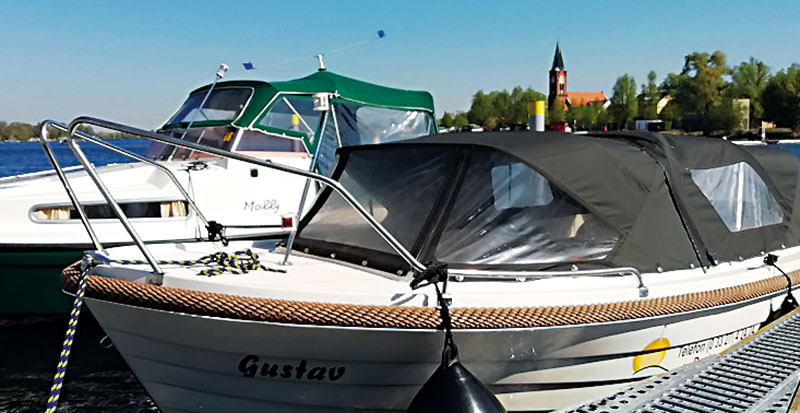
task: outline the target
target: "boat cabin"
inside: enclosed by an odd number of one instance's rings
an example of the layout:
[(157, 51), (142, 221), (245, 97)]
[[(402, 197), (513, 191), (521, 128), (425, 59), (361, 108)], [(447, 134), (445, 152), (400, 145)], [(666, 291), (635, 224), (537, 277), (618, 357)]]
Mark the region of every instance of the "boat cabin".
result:
[[(713, 266), (722, 261), (736, 261), (800, 244), (800, 211), (797, 187), (800, 165), (794, 156), (778, 149), (741, 147), (719, 139), (670, 135), (648, 132), (579, 134), (526, 132), (462, 133), (426, 137), (383, 145), (339, 148), (340, 160), (332, 175), (420, 262), (442, 261), (452, 268), (479, 272), (568, 270), (634, 267), (643, 272), (657, 272)], [(327, 257), (402, 275), (410, 270), (391, 247), (337, 194), (326, 187), (301, 223), (295, 250), (313, 255)]]
[[(242, 80), (227, 81), (201, 87), (193, 91), (181, 107), (158, 131), (179, 138), (227, 150), (247, 153), (261, 158), (279, 156), (307, 156), (313, 152), (317, 142), (322, 142), (324, 150), (320, 151), (319, 166), (325, 170), (333, 164), (332, 154), (336, 147), (372, 143), (381, 143), (418, 137), (436, 132), (433, 99), (428, 92), (397, 89), (377, 85), (353, 79), (327, 71), (320, 71), (296, 80), (273, 82)], [(186, 149), (178, 149), (155, 142), (146, 154), (160, 160), (180, 160), (208, 156)], [(330, 112), (328, 119), (321, 115)]]

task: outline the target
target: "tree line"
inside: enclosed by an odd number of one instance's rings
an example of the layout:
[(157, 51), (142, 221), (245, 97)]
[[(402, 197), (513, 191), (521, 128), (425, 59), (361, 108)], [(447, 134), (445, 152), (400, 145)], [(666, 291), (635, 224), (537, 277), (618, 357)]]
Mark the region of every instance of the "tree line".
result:
[[(8, 122), (0, 120), (0, 141), (5, 141), (9, 140), (16, 141), (22, 141), (35, 140), (36, 132), (36, 125), (29, 124), (21, 122)], [(137, 138), (120, 133), (106, 133), (95, 131), (92, 127), (85, 125), (80, 125), (76, 130), (105, 139), (135, 139)], [(48, 129), (48, 138), (56, 139), (66, 136), (66, 133), (52, 128)]]
[[(774, 73), (763, 61), (753, 58), (732, 67), (728, 65), (726, 55), (719, 50), (711, 53), (694, 52), (685, 56), (681, 71), (669, 74), (659, 83), (657, 74), (653, 71), (648, 74), (646, 82), (638, 86), (634, 77), (626, 73), (618, 78), (612, 88), (612, 94), (606, 107), (600, 102), (583, 105), (574, 105), (567, 110), (561, 105), (550, 105), (547, 112), (547, 122), (566, 122), (580, 129), (631, 129), (636, 119), (663, 120), (666, 128), (691, 132), (701, 132), (706, 135), (728, 135), (759, 127), (762, 121), (772, 122), (779, 127), (792, 129), (795, 134), (800, 134), (800, 65), (796, 64)], [(493, 129), (504, 124), (523, 124), (527, 122), (529, 102), (546, 99), (545, 95), (530, 88), (515, 87), (510, 94), (505, 90), (486, 93), (480, 90), (473, 95), (470, 108), (467, 112), (445, 113), (439, 122), (442, 127), (459, 127), (474, 123)], [(749, 99), (749, 125), (741, 124), (745, 114), (737, 99)]]
[(545, 95), (531, 88), (524, 89), (518, 85), (510, 93), (506, 90), (484, 93), (481, 89), (473, 95), (471, 109), (467, 112), (459, 112), (453, 113), (445, 112), (439, 122), (440, 126), (448, 128), (453, 127), (459, 128), (472, 124), (483, 126), (493, 129), (503, 125), (517, 125), (527, 123), (530, 102), (547, 99)]

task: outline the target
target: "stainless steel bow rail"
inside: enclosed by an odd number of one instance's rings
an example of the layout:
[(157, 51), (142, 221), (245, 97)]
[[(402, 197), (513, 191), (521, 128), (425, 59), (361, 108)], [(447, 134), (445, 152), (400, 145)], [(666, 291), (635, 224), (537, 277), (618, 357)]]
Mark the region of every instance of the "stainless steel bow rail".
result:
[[(427, 267), (421, 263), (401, 244), (338, 182), (328, 177), (310, 171), (273, 163), (269, 161), (167, 136), (117, 123), (91, 117), (77, 117), (67, 127), (52, 121), (45, 121), (42, 125), (49, 126), (68, 132), (67, 138), (73, 152), (105, 198), (137, 246), (145, 257), (155, 273), (163, 274), (156, 261), (104, 184), (95, 170), (74, 142), (73, 137), (83, 139), (157, 167), (168, 173), (195, 210), (201, 215), (194, 204), (169, 170), (156, 162), (141, 157), (77, 130), (80, 125), (90, 125), (180, 147), (256, 165), (300, 176), (327, 186), (340, 195), (381, 237), (414, 271), (424, 271)], [(638, 270), (631, 267), (570, 271), (485, 271), (452, 269), (448, 272), (457, 279), (466, 277), (504, 279), (513, 278), (518, 280), (535, 279), (556, 276), (588, 276), (635, 275), (639, 282), (639, 293), (641, 297), (647, 296), (648, 291)], [(54, 158), (44, 138), (43, 145), (77, 210), (82, 211), (78, 201)], [(88, 220), (81, 212), (81, 220), (94, 241), (96, 240)], [(95, 242), (96, 247), (102, 253), (102, 244)]]
[[(105, 120), (89, 117), (78, 117), (71, 122), (67, 128), (67, 139), (72, 151), (104, 197), (155, 273), (164, 274), (157, 262), (137, 233), (118, 204), (105, 185), (93, 166), (74, 142), (74, 138), (86, 139), (84, 134), (76, 130), (80, 125), (90, 125), (180, 147), (244, 162), (304, 177), (328, 186), (337, 193), (367, 221), (374, 230), (416, 271), (422, 271), (426, 268), (363, 208), (352, 195), (348, 192), (335, 180), (309, 171), (278, 164), (256, 158), (166, 136), (156, 133)], [(79, 202), (70, 188), (66, 177), (59, 173), (73, 204), (78, 206), (77, 210), (82, 211)], [(81, 219), (88, 232), (93, 235), (91, 224), (82, 213)], [(122, 152), (128, 152), (103, 141), (103, 143)], [(101, 139), (89, 136), (91, 142), (96, 143)], [(102, 244), (95, 242), (97, 249), (102, 252)], [(45, 121), (49, 127), (57, 122)], [(53, 168), (61, 170), (56, 161)], [(52, 155), (47, 145), (45, 151)], [(96, 242), (98, 237), (90, 235)]]
[(800, 379), (800, 309), (795, 311), (758, 332), (755, 336), (725, 353), (677, 370), (666, 375), (649, 379), (636, 386), (608, 397), (566, 411), (578, 413), (590, 412), (691, 413), (778, 412), (797, 411)]
[(67, 138), (69, 148), (101, 192), (108, 203), (150, 264), (157, 273), (162, 273), (157, 262), (149, 251), (144, 247), (144, 243), (133, 228), (127, 217), (122, 211), (119, 205), (105, 186), (94, 168), (71, 136), (75, 136), (109, 150), (154, 167), (166, 174), (175, 185), (189, 205), (195, 212), (204, 225), (208, 226), (208, 221), (186, 190), (171, 170), (163, 165), (122, 148), (115, 146), (95, 137), (75, 129), (71, 131), (66, 125), (50, 120), (45, 120), (39, 124), (38, 129), (39, 139), (48, 158), (66, 191), (74, 208), (97, 250), (104, 252), (104, 248), (95, 233), (79, 201), (66, 176), (63, 172), (47, 140), (49, 127), (68, 133)]

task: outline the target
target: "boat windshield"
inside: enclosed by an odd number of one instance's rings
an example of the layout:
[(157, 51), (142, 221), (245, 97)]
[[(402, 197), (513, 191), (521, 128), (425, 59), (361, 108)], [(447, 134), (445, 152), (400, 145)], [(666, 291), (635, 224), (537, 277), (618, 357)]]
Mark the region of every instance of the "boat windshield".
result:
[[(192, 122), (219, 121), (229, 122), (236, 119), (245, 106), (250, 96), (253, 92), (251, 88), (233, 87), (220, 87), (213, 90), (206, 99), (206, 91), (196, 93), (190, 96), (178, 111), (167, 123), (167, 125), (184, 124)], [(199, 106), (203, 104), (202, 108)]]
[[(453, 147), (408, 145), (387, 150), (356, 150), (349, 153), (339, 180), (380, 223), (414, 254), (452, 264), (478, 268), (485, 266), (543, 267), (558, 263), (582, 262), (602, 259), (610, 252), (620, 235), (600, 217), (588, 210), (534, 169), (509, 155), (489, 150), (466, 150), (470, 155), (463, 168), (457, 167), (458, 151)], [(361, 250), (365, 260), (370, 250), (393, 254), (393, 250), (377, 235), (365, 221), (336, 194), (331, 194), (300, 232), (301, 243), (338, 245), (334, 252)]]
[[(236, 134), (237, 128), (224, 126), (222, 127), (191, 127), (184, 136), (185, 129), (173, 129), (159, 132), (162, 134), (174, 138), (182, 138), (186, 141), (205, 145), (225, 150), (231, 150)], [(171, 159), (180, 160), (189, 158), (195, 156), (208, 156), (185, 148), (179, 148), (159, 142), (153, 142), (145, 152), (145, 156), (157, 160), (167, 160)]]

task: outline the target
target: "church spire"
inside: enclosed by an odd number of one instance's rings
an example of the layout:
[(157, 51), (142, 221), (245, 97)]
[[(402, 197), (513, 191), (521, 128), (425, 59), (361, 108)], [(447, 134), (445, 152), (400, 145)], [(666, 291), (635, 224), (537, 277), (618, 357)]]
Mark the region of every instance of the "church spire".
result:
[(554, 56), (553, 63), (551, 69), (551, 70), (556, 71), (561, 71), (565, 69), (560, 49), (558, 42), (557, 42)]

